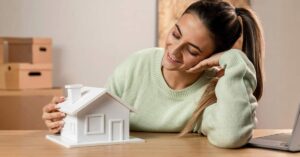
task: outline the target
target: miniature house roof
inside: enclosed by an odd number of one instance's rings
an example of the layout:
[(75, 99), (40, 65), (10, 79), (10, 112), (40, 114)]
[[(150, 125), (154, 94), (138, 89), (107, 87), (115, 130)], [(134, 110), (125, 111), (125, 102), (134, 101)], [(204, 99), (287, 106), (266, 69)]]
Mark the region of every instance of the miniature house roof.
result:
[[(120, 105), (122, 105), (132, 112), (133, 111), (134, 113), (134, 109), (130, 106), (126, 104), (119, 98), (115, 96), (109, 92), (104, 88), (86, 87), (84, 87), (80, 90), (81, 94), (80, 98), (73, 103), (72, 102), (71, 98), (70, 100), (70, 96), (68, 93), (68, 98), (64, 102), (59, 104), (60, 109), (58, 109), (62, 112), (64, 112), (70, 115), (74, 115), (89, 105), (97, 99), (106, 94), (110, 95), (111, 97), (120, 103)], [(80, 85), (76, 85), (76, 87), (81, 87)], [(69, 87), (71, 86), (66, 86), (66, 88), (71, 88)], [(75, 86), (70, 87), (72, 88)]]

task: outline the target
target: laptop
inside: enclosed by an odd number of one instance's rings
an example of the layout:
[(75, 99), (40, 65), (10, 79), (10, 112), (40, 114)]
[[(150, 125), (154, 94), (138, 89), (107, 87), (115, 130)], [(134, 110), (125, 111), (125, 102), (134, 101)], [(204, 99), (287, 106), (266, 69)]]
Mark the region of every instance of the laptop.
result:
[(267, 148), (281, 150), (295, 152), (300, 151), (300, 103), (299, 105), (292, 133), (282, 133), (266, 136), (256, 138), (252, 138), (249, 142), (249, 145), (256, 147)]

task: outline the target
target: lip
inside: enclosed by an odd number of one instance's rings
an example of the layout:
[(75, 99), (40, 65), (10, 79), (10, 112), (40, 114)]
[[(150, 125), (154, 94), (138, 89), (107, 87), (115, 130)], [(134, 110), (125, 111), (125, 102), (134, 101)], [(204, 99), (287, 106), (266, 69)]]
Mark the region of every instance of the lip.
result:
[(170, 62), (175, 64), (178, 63), (176, 64), (180, 63), (182, 63), (176, 60), (174, 60), (171, 58), (169, 53), (167, 53), (167, 58), (169, 61)]

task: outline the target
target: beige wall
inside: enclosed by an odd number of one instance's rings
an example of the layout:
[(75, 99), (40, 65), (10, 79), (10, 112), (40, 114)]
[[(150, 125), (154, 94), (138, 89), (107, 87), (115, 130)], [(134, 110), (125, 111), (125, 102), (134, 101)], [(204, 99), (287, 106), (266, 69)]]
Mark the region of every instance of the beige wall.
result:
[(53, 58), (54, 62), (54, 85), (59, 86), (72, 83), (81, 83), (85, 85), (96, 86), (103, 86), (117, 64), (123, 61), (128, 55), (137, 50), (144, 48), (155, 46), (156, 30), (156, 16), (155, 11), (156, 5), (156, 1), (126, 0), (32, 0), (0, 0), (0, 36), (41, 36), (52, 37), (54, 42)]
[[(155, 46), (156, 34), (156, 1), (152, 0), (119, 0), (115, 1), (101, 0), (90, 0), (86, 1), (66, 0), (61, 1), (47, 0), (0, 0), (0, 36), (48, 36), (53, 38), (54, 42), (54, 85), (59, 86), (70, 83), (80, 83), (93, 86), (103, 86), (107, 78), (111, 73), (117, 64), (124, 60), (132, 52), (143, 48)], [(291, 128), (297, 106), (300, 101), (300, 87), (297, 83), (300, 78), (299, 64), (298, 60), (300, 57), (297, 47), (299, 44), (299, 38), (300, 19), (299, 0), (253, 0), (252, 3), (254, 8), (261, 18), (265, 32), (267, 45), (266, 48), (266, 75), (265, 92), (259, 106), (257, 111), (259, 121), (258, 128)]]
[(256, 10), (262, 21), (263, 26), (265, 30), (266, 44), (266, 55), (265, 59), (266, 63), (265, 65), (266, 75), (265, 89), (263, 97), (259, 105), (257, 110), (259, 122), (257, 127), (262, 128), (292, 128), (293, 123), (298, 105), (300, 102), (300, 69), (299, 71), (300, 63), (299, 61), (300, 57), (300, 53), (299, 49), (300, 41), (299, 39), (300, 35), (299, 27), (300, 28), (300, 0), (253, 0), (252, 4), (255, 10)]

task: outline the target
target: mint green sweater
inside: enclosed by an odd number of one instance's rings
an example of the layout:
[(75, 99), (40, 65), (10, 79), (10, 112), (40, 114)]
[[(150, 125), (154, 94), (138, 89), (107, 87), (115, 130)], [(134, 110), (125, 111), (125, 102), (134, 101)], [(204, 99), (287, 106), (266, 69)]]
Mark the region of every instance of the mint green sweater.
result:
[[(137, 112), (130, 114), (130, 129), (137, 131), (162, 132), (180, 132), (190, 118), (205, 90), (212, 75), (212, 71), (207, 71), (193, 84), (181, 90), (173, 90), (168, 86), (163, 77), (161, 70), (161, 62), (163, 57), (164, 49), (160, 48), (150, 48), (139, 51), (130, 56), (127, 60), (117, 67), (115, 71), (109, 80), (108, 89), (114, 94), (133, 107)], [(197, 124), (193, 131), (207, 136), (209, 141), (215, 146), (227, 148), (234, 148), (242, 146), (247, 143), (251, 137), (255, 122), (255, 109), (257, 102), (253, 94), (256, 87), (256, 77), (254, 67), (242, 51), (233, 49), (224, 53), (219, 60), (222, 67), (226, 66), (224, 76), (220, 78), (215, 90), (217, 98), (217, 103), (213, 104), (205, 109), (202, 117)]]

